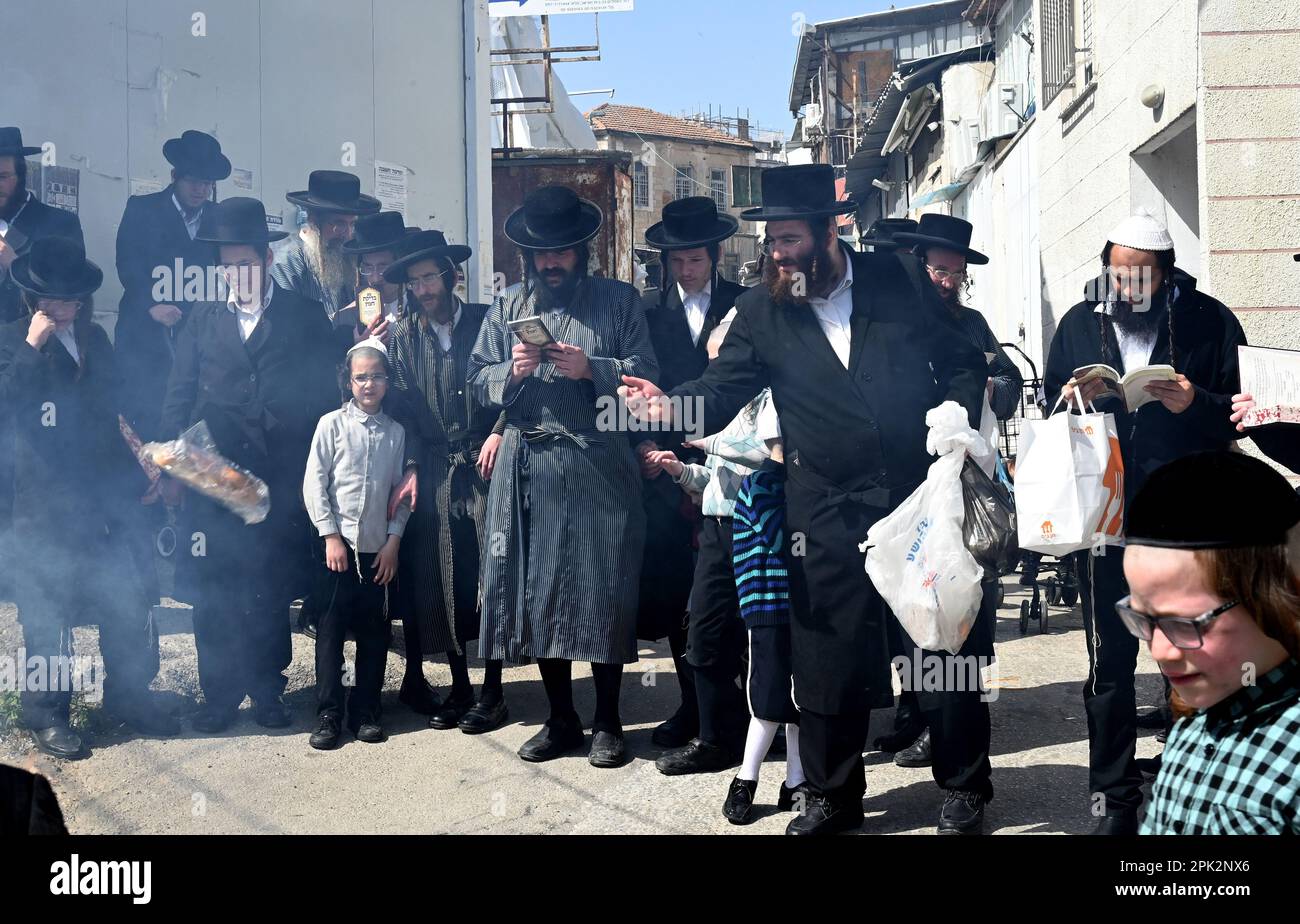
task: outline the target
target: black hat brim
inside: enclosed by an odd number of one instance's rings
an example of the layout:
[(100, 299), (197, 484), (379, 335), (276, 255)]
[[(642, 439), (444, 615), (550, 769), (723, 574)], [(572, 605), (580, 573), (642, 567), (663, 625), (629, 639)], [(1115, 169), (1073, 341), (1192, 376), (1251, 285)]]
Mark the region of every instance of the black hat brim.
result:
[(646, 229), (644, 237), (647, 244), (659, 250), (681, 250), (707, 246), (725, 240), (738, 232), (739, 222), (734, 216), (720, 212), (716, 217), (713, 229), (704, 235), (689, 239), (676, 238), (667, 233), (665, 222), (661, 221)]
[(0, 148), (0, 156), (12, 156), (25, 157), (41, 153), (41, 147), (22, 146), (17, 148)]
[(819, 207), (792, 207), (784, 206), (768, 207), (762, 206), (743, 210), (740, 218), (747, 221), (761, 222), (812, 219), (843, 214), (857, 210), (859, 204), (852, 200), (839, 200), (834, 203)]
[(969, 247), (964, 247), (949, 239), (906, 232), (901, 232), (893, 236), (897, 246), (909, 246), (925, 248), (930, 247), (944, 248), (964, 255), (967, 263), (974, 265), (983, 265), (989, 263), (989, 257)]
[(413, 252), (404, 256), (389, 266), (384, 273), (384, 280), (391, 284), (404, 284), (407, 280), (406, 274), (409, 267), (425, 260), (448, 260), (456, 265), (464, 263), (472, 254), (472, 248), (466, 245), (456, 245), (452, 244)]
[(73, 283), (60, 291), (53, 291), (32, 279), (30, 275), (30, 252), (12, 262), (10, 269), (11, 278), (17, 287), (24, 292), (43, 298), (62, 300), (69, 300), (83, 298), (94, 293), (102, 286), (104, 275), (102, 269), (90, 260), (84, 260), (81, 269)]
[(395, 250), (407, 239), (407, 234), (403, 233), (400, 237), (384, 241), (374, 242), (363, 245), (358, 245), (355, 239), (345, 242), (341, 248), (342, 252), (352, 255), (358, 255), (385, 250)]
[(272, 231), (268, 229), (263, 235), (252, 237), (229, 238), (205, 236), (201, 233), (195, 236), (195, 241), (221, 246), (253, 245), (268, 244), (280, 241), (288, 237), (288, 232), (282, 231)]
[(210, 160), (193, 159), (185, 157), (180, 148), (180, 139), (170, 139), (163, 144), (163, 157), (175, 168), (183, 173), (203, 180), (215, 182), (227, 179), (232, 173), (232, 162), (223, 154), (217, 153), (215, 158)]
[(871, 246), (880, 249), (886, 249), (893, 250), (912, 245), (902, 244), (895, 239), (887, 239), (865, 238), (858, 241), (861, 246)]
[(308, 190), (289, 192), (286, 196), (288, 201), (303, 208), (316, 211), (361, 215), (375, 213), (381, 211), (382, 205), (378, 199), (364, 194), (359, 194), (358, 198), (348, 203), (323, 200), (313, 197)]
[(507, 218), (502, 231), (507, 239), (517, 246), (527, 250), (550, 251), (564, 250), (581, 244), (595, 237), (603, 224), (603, 213), (595, 203), (585, 199), (579, 199), (580, 218), (568, 232), (551, 238), (541, 238), (530, 233), (526, 226), (523, 207), (517, 209)]

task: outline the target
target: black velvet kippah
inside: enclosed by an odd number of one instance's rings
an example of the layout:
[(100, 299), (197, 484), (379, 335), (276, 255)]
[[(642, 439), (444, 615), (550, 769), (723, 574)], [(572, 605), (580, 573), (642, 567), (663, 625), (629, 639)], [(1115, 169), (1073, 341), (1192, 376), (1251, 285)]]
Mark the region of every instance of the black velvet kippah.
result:
[(1189, 549), (1208, 549), (1283, 544), (1287, 531), (1300, 522), (1300, 498), (1284, 477), (1262, 461), (1237, 452), (1217, 451), (1193, 454), (1171, 462), (1152, 473), (1134, 499), (1127, 518), (1126, 544)]

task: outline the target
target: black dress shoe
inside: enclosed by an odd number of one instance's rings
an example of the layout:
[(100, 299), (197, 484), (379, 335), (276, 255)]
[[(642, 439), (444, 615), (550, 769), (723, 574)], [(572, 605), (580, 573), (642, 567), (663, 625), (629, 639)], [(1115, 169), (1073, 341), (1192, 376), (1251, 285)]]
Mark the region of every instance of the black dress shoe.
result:
[(144, 735), (165, 737), (176, 736), (181, 730), (181, 724), (175, 716), (159, 707), (149, 700), (139, 703), (113, 708), (109, 713), (124, 723), (133, 730)]
[(204, 705), (190, 722), (194, 728), (200, 731), (211, 734), (219, 733), (229, 728), (235, 721), (237, 714), (237, 709), (216, 707), (208, 705)]
[(626, 761), (626, 754), (624, 737), (620, 734), (604, 730), (593, 732), (593, 738), (589, 756), (589, 763), (593, 766), (599, 768), (615, 768), (623, 765)]
[(665, 775), (681, 775), (716, 772), (733, 768), (740, 762), (733, 750), (708, 743), (701, 739), (696, 738), (681, 748), (665, 753), (656, 760), (656, 768)]
[(518, 756), (525, 761), (534, 762), (548, 761), (580, 748), (583, 744), (585, 737), (580, 723), (576, 716), (569, 722), (555, 723), (551, 720), (544, 724), (541, 730), (519, 749)]
[(379, 743), (383, 741), (385, 736), (381, 726), (376, 722), (372, 720), (367, 720), (360, 723), (354, 734), (357, 740), (366, 743)]
[(698, 709), (687, 709), (684, 705), (668, 719), (657, 726), (652, 733), (651, 740), (654, 745), (665, 748), (679, 748), (689, 743), (698, 733), (699, 726), (698, 717)]
[(938, 833), (942, 835), (974, 835), (982, 833), (984, 810), (984, 799), (981, 794), (953, 789), (948, 791), (941, 812), (938, 828)]
[(323, 750), (333, 749), (338, 745), (341, 735), (341, 724), (338, 717), (331, 714), (324, 714), (319, 717), (318, 729), (309, 737), (309, 743), (312, 748)]
[(822, 836), (860, 830), (864, 819), (860, 803), (856, 806), (837, 806), (822, 794), (808, 790), (804, 811), (796, 815), (787, 826), (785, 834), (797, 836)]
[(1112, 836), (1136, 836), (1138, 832), (1137, 818), (1135, 813), (1122, 812), (1117, 814), (1102, 816), (1091, 835)]
[(260, 726), (268, 728), (283, 728), (292, 725), (292, 718), (279, 695), (262, 699), (254, 700), (253, 720)]
[(898, 767), (929, 767), (932, 763), (931, 738), (928, 727), (913, 744), (895, 755), (894, 762)]
[(888, 753), (895, 753), (905, 750), (919, 738), (923, 729), (903, 729), (875, 738), (872, 744), (873, 750)]
[(780, 784), (777, 806), (778, 811), (787, 811), (798, 810), (805, 805), (810, 791), (806, 782), (801, 783), (794, 787), (788, 787), (784, 781)]
[(403, 680), (399, 692), (398, 700), (417, 714), (428, 715), (433, 715), (441, 708), (442, 704), (436, 692), (422, 676), (416, 677), (408, 674)]
[(429, 727), (440, 730), (447, 730), (457, 728), (460, 720), (476, 705), (472, 695), (461, 698), (449, 698), (443, 702), (440, 708), (433, 713), (428, 723)]
[(466, 734), (480, 734), (492, 731), (500, 727), (507, 721), (509, 713), (504, 697), (491, 704), (476, 703), (458, 722), (459, 729)]
[(747, 825), (753, 820), (754, 799), (757, 787), (757, 781), (749, 781), (734, 777), (730, 784), (727, 795), (722, 809), (722, 813), (732, 825)]
[(85, 756), (83, 741), (68, 724), (58, 724), (48, 727), (30, 730), (31, 737), (39, 750), (53, 757), (71, 760), (79, 759)]

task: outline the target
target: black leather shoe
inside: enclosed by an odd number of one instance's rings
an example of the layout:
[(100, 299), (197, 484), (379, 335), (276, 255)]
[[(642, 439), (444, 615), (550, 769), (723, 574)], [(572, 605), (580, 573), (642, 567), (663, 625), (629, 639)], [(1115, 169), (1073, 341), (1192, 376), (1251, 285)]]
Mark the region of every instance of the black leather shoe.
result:
[(810, 791), (806, 782), (800, 784), (794, 787), (788, 787), (784, 781), (780, 784), (777, 806), (778, 811), (788, 811), (797, 810), (805, 805)]
[(341, 725), (339, 718), (331, 714), (324, 714), (319, 717), (318, 729), (309, 737), (309, 743), (311, 747), (320, 750), (327, 750), (335, 748), (338, 744), (341, 736)]
[(785, 834), (796, 836), (822, 836), (848, 832), (860, 831), (864, 818), (860, 803), (856, 806), (836, 806), (824, 795), (808, 790), (806, 796), (804, 811), (796, 815), (787, 826)]
[(437, 694), (430, 684), (421, 676), (417, 677), (409, 674), (404, 677), (401, 685), (398, 698), (400, 702), (418, 714), (427, 715), (433, 715), (441, 708), (442, 704)]
[(623, 765), (626, 761), (625, 741), (622, 735), (609, 731), (602, 730), (593, 732), (593, 738), (589, 756), (589, 762), (593, 767), (602, 768), (615, 768)]
[(1101, 817), (1096, 827), (1091, 833), (1095, 835), (1108, 836), (1136, 836), (1138, 832), (1137, 818), (1135, 813), (1120, 812), (1120, 813)]
[(518, 756), (525, 761), (534, 762), (548, 761), (580, 748), (584, 744), (585, 737), (580, 723), (575, 716), (571, 722), (557, 723), (550, 721), (543, 725), (542, 729), (519, 749)]
[(711, 744), (696, 738), (683, 747), (663, 754), (656, 761), (656, 768), (665, 775), (681, 775), (716, 772), (733, 768), (739, 763), (739, 759), (732, 750)]
[(59, 724), (43, 728), (30, 730), (31, 737), (39, 750), (53, 757), (70, 760), (80, 759), (85, 756), (83, 741), (68, 724)]
[(984, 799), (982, 795), (972, 792), (953, 789), (948, 791), (941, 812), (938, 828), (938, 833), (942, 835), (981, 835), (984, 815)]
[(472, 696), (461, 698), (449, 698), (443, 702), (441, 706), (430, 718), (428, 724), (431, 729), (446, 730), (457, 728), (460, 721), (474, 706), (475, 702)]
[(355, 732), (356, 740), (366, 743), (379, 743), (383, 741), (385, 737), (381, 726), (376, 722), (368, 720), (361, 723)]
[(757, 781), (742, 780), (737, 777), (732, 780), (721, 812), (731, 824), (738, 825), (749, 824), (753, 819), (754, 798), (757, 787)]
[(932, 763), (931, 738), (928, 727), (913, 744), (895, 755), (894, 762), (898, 767), (929, 767)]
[(875, 738), (872, 744), (873, 750), (888, 753), (896, 753), (906, 749), (920, 737), (921, 730), (913, 729), (903, 729)]
[(502, 698), (487, 706), (481, 702), (475, 704), (458, 722), (459, 729), (466, 734), (480, 734), (492, 731), (500, 727), (507, 721), (509, 713), (505, 700)]
[(652, 734), (651, 740), (654, 745), (665, 748), (679, 748), (689, 743), (698, 733), (699, 725), (697, 708), (688, 710), (684, 705), (667, 720), (657, 726)]
[(268, 728), (283, 728), (292, 725), (292, 719), (282, 699), (278, 695), (254, 701), (253, 718), (258, 725)]
[(237, 709), (220, 708), (208, 705), (204, 705), (194, 717), (191, 722), (194, 728), (205, 733), (214, 734), (227, 730), (234, 722), (237, 715)]
[(165, 737), (175, 736), (181, 732), (181, 724), (177, 718), (148, 700), (141, 703), (112, 709), (110, 714), (124, 723), (133, 730), (143, 735)]

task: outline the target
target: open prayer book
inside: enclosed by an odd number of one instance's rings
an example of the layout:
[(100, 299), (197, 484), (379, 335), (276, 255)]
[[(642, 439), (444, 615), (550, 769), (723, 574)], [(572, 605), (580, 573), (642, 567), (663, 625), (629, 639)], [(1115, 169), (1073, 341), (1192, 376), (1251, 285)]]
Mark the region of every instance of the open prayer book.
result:
[(1176, 381), (1176, 372), (1172, 366), (1164, 364), (1142, 366), (1123, 375), (1113, 368), (1104, 364), (1095, 364), (1074, 369), (1073, 376), (1076, 385), (1082, 385), (1095, 379), (1105, 381), (1106, 393), (1101, 397), (1112, 396), (1118, 399), (1131, 414), (1147, 403), (1159, 399), (1144, 390), (1147, 384), (1157, 381)]
[(1239, 346), (1238, 350), (1241, 390), (1254, 398), (1256, 406), (1245, 414), (1242, 422), (1247, 428), (1277, 422), (1300, 423), (1300, 351), (1257, 347)]

